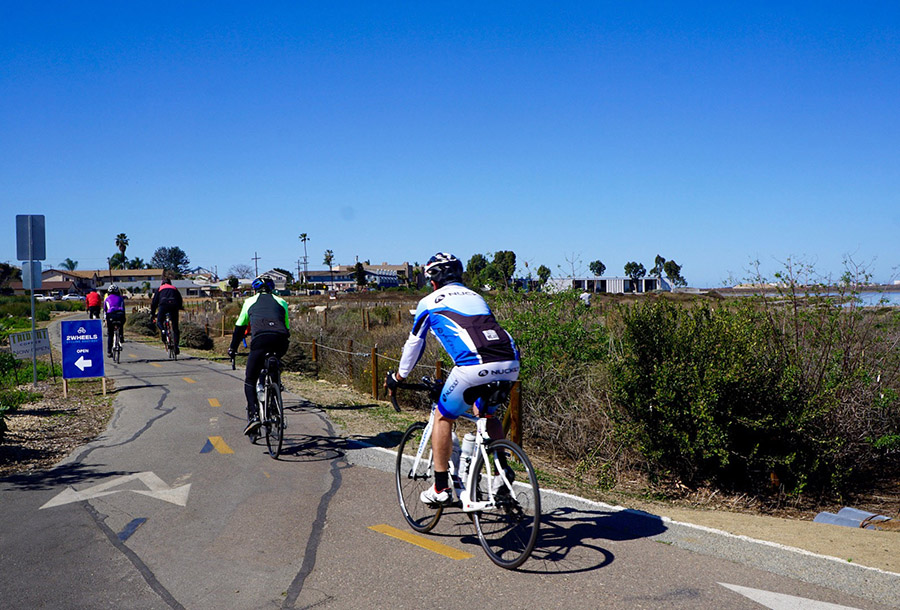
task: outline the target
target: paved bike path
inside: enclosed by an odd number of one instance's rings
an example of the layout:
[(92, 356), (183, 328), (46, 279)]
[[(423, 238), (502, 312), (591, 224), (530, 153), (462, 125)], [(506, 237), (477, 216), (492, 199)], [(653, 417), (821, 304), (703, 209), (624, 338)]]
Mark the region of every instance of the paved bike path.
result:
[[(303, 454), (300, 432), (324, 438), (330, 436), (329, 425), (320, 412), (289, 412), (286, 453), (278, 462), (267, 456), (264, 444), (251, 445), (241, 433), (245, 422), (241, 371), (194, 357), (169, 361), (160, 346), (125, 342), (121, 364), (106, 362), (106, 373), (116, 381), (115, 413), (105, 433), (47, 473), (13, 478), (2, 483), (4, 533), (0, 541), (2, 598), (21, 607), (67, 607), (119, 607), (254, 608), (282, 604), (284, 592), (296, 579), (310, 553), (300, 552), (314, 536), (313, 529), (320, 498), (331, 490), (330, 462)], [(290, 409), (299, 403), (299, 397), (287, 397), (286, 406)], [(21, 586), (44, 581), (50, 587)]]

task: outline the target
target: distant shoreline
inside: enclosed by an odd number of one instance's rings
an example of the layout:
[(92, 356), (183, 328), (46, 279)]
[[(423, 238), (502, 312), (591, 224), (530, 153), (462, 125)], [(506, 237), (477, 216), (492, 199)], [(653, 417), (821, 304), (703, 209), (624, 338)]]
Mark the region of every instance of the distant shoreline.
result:
[[(887, 285), (863, 285), (850, 288), (843, 286), (829, 286), (825, 287), (811, 286), (797, 286), (798, 290), (810, 290), (814, 289), (832, 293), (841, 291), (861, 293), (894, 292), (900, 292), (900, 285), (893, 284)], [(716, 288), (708, 288), (703, 290), (713, 291), (724, 293), (731, 292), (738, 293), (757, 292), (774, 293), (787, 288), (770, 285), (764, 286), (740, 286)]]

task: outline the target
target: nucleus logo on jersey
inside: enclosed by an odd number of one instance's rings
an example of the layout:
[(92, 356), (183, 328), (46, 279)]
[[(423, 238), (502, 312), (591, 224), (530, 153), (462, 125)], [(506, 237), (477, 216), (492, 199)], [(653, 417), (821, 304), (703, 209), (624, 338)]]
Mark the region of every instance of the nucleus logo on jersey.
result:
[(451, 385), (442, 393), (442, 397), (446, 402), (446, 400), (457, 386), (459, 382), (459, 379), (455, 379)]
[(493, 370), (489, 372), (493, 375), (503, 375), (508, 374), (519, 371), (519, 366), (511, 367), (504, 369)]
[(488, 370), (484, 369), (486, 370), (481, 370), (478, 372), (478, 376), (480, 377), (484, 377), (490, 374)]
[(435, 304), (440, 303), (445, 297), (445, 295), (440, 295), (436, 297), (434, 301)]

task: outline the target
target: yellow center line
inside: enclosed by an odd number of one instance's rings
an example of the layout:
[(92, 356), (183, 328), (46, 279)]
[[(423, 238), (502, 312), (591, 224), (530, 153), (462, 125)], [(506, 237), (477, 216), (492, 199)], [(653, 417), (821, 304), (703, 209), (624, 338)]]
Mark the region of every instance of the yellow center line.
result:
[(128, 356), (128, 357), (133, 358), (137, 358), (137, 356), (138, 355), (129, 353)]
[(445, 556), (455, 560), (467, 559), (472, 557), (472, 554), (459, 550), (449, 546), (415, 534), (395, 528), (385, 524), (370, 526), (369, 529), (410, 543), (425, 549)]
[(159, 368), (163, 367), (162, 366), (161, 364), (153, 362), (151, 362), (150, 365)]
[(182, 379), (188, 383), (196, 383), (196, 381), (188, 377), (183, 377)]
[(209, 398), (208, 401), (211, 407), (221, 407), (221, 405), (217, 398)]

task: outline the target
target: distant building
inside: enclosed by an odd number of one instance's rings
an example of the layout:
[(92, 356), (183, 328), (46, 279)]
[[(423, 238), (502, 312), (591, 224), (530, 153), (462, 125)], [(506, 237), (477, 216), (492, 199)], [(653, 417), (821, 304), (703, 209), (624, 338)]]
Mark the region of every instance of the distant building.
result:
[[(165, 272), (161, 269), (125, 269), (77, 270), (71, 271), (50, 268), (42, 271), (42, 288), (35, 293), (57, 296), (72, 293), (84, 295), (93, 290), (102, 290), (110, 284), (122, 285), (147, 282), (159, 284)], [(21, 281), (9, 283), (15, 294), (25, 294), (29, 291), (24, 290)]]
[(262, 273), (261, 273), (259, 277), (266, 277), (272, 279), (275, 285), (275, 289), (279, 291), (284, 291), (291, 278), (286, 274), (275, 269), (271, 269)]
[[(333, 271), (325, 270), (312, 270), (308, 272), (307, 283), (311, 285), (323, 285), (328, 290), (345, 291), (358, 288), (355, 266), (334, 266)], [(395, 287), (406, 284), (405, 278), (401, 281), (398, 271), (391, 269), (386, 269), (381, 266), (364, 266), (366, 284), (381, 289)]]
[(589, 293), (627, 294), (634, 293), (645, 293), (659, 290), (668, 292), (672, 291), (672, 286), (666, 278), (647, 277), (634, 280), (627, 277), (595, 277), (559, 278), (552, 278), (547, 281), (545, 289), (549, 292), (559, 292), (564, 290), (573, 289)]
[[(356, 269), (355, 265), (334, 265), (331, 270), (311, 270), (306, 273), (305, 283), (312, 285), (323, 285), (329, 290), (344, 291), (358, 288), (356, 276)], [(407, 278), (412, 277), (413, 267), (407, 262), (397, 265), (392, 265), (385, 262), (379, 265), (363, 265), (366, 276), (366, 284), (381, 289), (402, 286), (407, 284)]]

